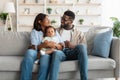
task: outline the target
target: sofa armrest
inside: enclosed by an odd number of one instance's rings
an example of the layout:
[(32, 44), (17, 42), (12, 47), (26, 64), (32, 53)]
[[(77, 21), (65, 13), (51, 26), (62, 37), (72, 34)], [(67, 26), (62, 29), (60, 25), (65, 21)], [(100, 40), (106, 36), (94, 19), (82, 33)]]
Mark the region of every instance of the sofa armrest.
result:
[(115, 75), (115, 77), (119, 78), (120, 76), (120, 39), (116, 37), (114, 37), (112, 41), (111, 48), (111, 53), (110, 57), (116, 61)]

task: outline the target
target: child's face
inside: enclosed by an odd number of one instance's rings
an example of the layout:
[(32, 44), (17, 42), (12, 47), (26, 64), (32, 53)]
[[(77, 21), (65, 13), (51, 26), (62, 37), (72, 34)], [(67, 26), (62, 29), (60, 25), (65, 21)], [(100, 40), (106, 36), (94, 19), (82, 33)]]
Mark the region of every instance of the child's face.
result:
[(53, 28), (48, 28), (46, 35), (47, 36), (51, 37), (55, 35), (55, 32)]

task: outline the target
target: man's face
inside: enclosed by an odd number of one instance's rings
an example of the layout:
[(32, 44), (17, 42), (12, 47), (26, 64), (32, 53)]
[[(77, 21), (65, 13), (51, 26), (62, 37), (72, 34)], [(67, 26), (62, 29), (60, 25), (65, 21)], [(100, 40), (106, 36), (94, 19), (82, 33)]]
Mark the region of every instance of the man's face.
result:
[(71, 26), (73, 21), (69, 16), (65, 15), (64, 14), (61, 18), (61, 27), (66, 28), (72, 27)]

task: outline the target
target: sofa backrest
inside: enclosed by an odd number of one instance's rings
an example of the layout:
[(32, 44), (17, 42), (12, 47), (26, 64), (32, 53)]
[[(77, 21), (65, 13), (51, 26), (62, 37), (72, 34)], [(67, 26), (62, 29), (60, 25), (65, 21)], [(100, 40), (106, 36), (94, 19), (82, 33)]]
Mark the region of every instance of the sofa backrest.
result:
[[(30, 44), (30, 32), (6, 32), (0, 31), (0, 56), (2, 56), (6, 55), (10, 56), (15, 55), (13, 56), (18, 55), (24, 55), (25, 53), (25, 52)], [(96, 34), (112, 29), (109, 27), (95, 27), (91, 28), (87, 31), (85, 35), (86, 35), (87, 44), (88, 54), (92, 54), (91, 53), (93, 46), (93, 42), (95, 35), (98, 35)]]
[(5, 32), (1, 31), (3, 32), (0, 31), (0, 56), (4, 56), (5, 55), (10, 56), (15, 55), (13, 56), (20, 55), (24, 55), (25, 52), (28, 47), (28, 46), (30, 43), (30, 33), (28, 32), (11, 32), (7, 31), (9, 32)]
[(93, 44), (95, 36), (99, 33), (105, 32), (109, 30), (111, 30), (111, 28), (110, 27), (102, 26), (96, 26), (98, 27), (93, 27), (88, 30), (85, 34), (87, 42), (87, 46), (88, 54), (91, 54), (93, 48)]

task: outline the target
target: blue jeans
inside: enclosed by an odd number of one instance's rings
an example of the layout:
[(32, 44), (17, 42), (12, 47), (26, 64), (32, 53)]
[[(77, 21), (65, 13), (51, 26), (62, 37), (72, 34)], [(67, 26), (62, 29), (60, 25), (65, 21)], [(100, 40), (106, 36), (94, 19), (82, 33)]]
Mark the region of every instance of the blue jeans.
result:
[[(63, 52), (58, 50), (59, 51), (56, 51), (52, 54), (50, 55), (46, 54), (41, 56), (39, 61), (40, 61), (39, 69), (38, 76), (38, 80), (47, 80), (49, 71), (50, 71), (50, 78), (49, 76), (50, 80), (57, 80), (56, 77), (56, 76), (58, 72), (56, 70), (58, 69), (59, 65), (57, 67), (58, 62), (57, 64), (58, 61), (54, 61), (55, 58), (51, 58), (56, 56), (52, 55), (55, 54), (65, 54)], [(21, 73), (20, 80), (32, 80), (32, 73), (34, 62), (37, 58), (37, 51), (32, 49), (28, 49), (26, 52), (26, 53), (21, 64)], [(52, 62), (50, 66), (50, 64), (51, 60)], [(62, 56), (61, 57), (62, 59)]]
[(85, 45), (81, 44), (82, 45), (78, 45), (73, 49), (67, 49), (63, 50), (64, 52), (65, 53), (62, 52), (56, 53), (52, 55), (52, 67), (50, 73), (50, 78), (51, 76), (50, 80), (58, 80), (59, 67), (61, 62), (61, 61), (70, 60), (78, 60), (79, 67), (81, 80), (88, 80), (88, 62), (87, 49)]

